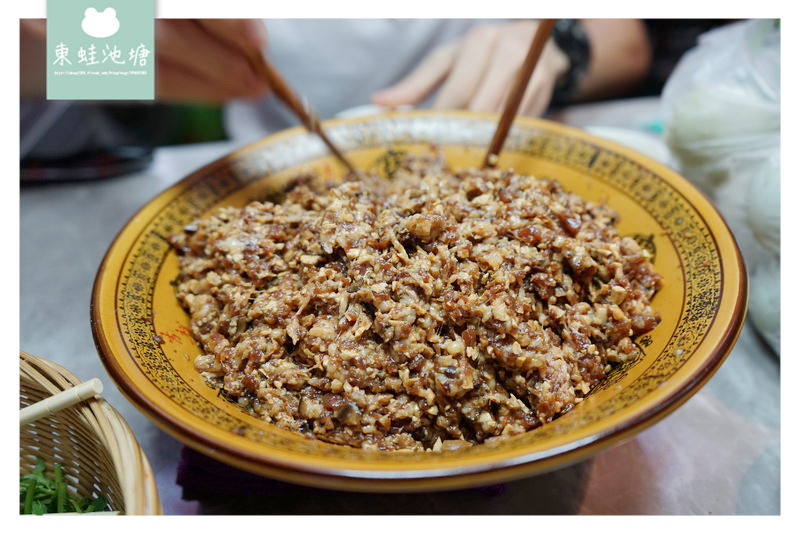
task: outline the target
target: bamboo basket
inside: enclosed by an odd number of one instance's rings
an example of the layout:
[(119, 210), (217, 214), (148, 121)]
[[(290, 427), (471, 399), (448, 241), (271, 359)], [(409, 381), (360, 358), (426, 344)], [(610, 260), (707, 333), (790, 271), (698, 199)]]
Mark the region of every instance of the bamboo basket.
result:
[[(24, 426), (20, 426), (20, 475), (30, 473), (34, 468), (37, 456), (42, 457), (50, 467), (56, 462), (62, 466), (69, 490), (82, 496), (105, 496), (112, 510), (129, 515), (157, 515), (162, 513), (153, 474), (149, 462), (124, 419), (106, 400), (99, 396), (90, 399)], [(20, 351), (20, 408), (28, 406), (63, 390), (82, 383), (73, 374), (57, 364)]]

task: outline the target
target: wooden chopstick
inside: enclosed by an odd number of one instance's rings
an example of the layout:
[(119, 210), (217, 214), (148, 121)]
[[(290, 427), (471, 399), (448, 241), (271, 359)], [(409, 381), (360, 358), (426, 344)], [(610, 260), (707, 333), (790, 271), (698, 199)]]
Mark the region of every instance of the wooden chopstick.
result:
[(555, 19), (541, 19), (539, 23), (529, 50), (519, 70), (513, 86), (510, 92), (493, 137), (483, 163), (483, 168), (489, 168), (494, 167), (498, 155), (501, 150), (516, 114), (532, 74), (555, 23)]
[(332, 142), (322, 129), (317, 115), (300, 99), (261, 51), (257, 51), (249, 56), (251, 63), (258, 74), (262, 76), (276, 96), (290, 108), (300, 120), (307, 130), (319, 136), (332, 153), (341, 161), (350, 172), (356, 172), (355, 168), (343, 154)]

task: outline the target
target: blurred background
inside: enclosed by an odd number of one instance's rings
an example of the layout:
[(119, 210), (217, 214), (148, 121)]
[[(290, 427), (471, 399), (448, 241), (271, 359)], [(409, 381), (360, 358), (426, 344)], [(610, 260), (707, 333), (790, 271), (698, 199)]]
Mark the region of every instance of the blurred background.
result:
[[(237, 112), (243, 96), (222, 89), (218, 93), (205, 94), (189, 89), (183, 92), (162, 87), (163, 70), (177, 67), (162, 57), (157, 65), (157, 101), (146, 102), (46, 101), (44, 96), (45, 70), (45, 20), (22, 20), (21, 25), (21, 171), (23, 181), (59, 180), (118, 175), (147, 165), (155, 147), (231, 139), (247, 135), (251, 141), (255, 135), (249, 132), (242, 134), (232, 122), (249, 120), (246, 112)], [(476, 27), (504, 24), (499, 20), (413, 21), (288, 21), (268, 20), (264, 49), (291, 84), (317, 108), (323, 119), (350, 108), (370, 103), (370, 93), (359, 87), (366, 73), (388, 85), (404, 77), (436, 44), (453, 41)], [(655, 19), (641, 21), (645, 33), (642, 41), (649, 59), (644, 71), (635, 81), (589, 97), (555, 98), (535, 114), (552, 114), (577, 101), (600, 101), (612, 98), (658, 96), (682, 55), (697, 44), (699, 36), (708, 30), (733, 22), (726, 19)], [(285, 111), (277, 112), (268, 91), (257, 94), (271, 114), (261, 125), (261, 134), (299, 124), (297, 120)], [(189, 41), (193, 32), (183, 31), (192, 21), (156, 21), (156, 48), (171, 46), (160, 41), (176, 39)], [(389, 33), (381, 41), (394, 39), (411, 30), (420, 33), (405, 50), (374, 49), (364, 60), (365, 49), (374, 45), (376, 32)], [(376, 73), (375, 64), (387, 62), (385, 56), (394, 53), (405, 54), (405, 58), (388, 67), (385, 73)], [(338, 40), (341, 50), (335, 50), (334, 59), (321, 55), (319, 47)], [(211, 58), (204, 52), (186, 60), (215, 66)], [(320, 93), (317, 87), (321, 84), (337, 89), (339, 94), (334, 98)], [(206, 80), (188, 77), (179, 81), (191, 87)], [(338, 61), (343, 65), (320, 67), (316, 62)], [(321, 31), (331, 35), (314, 41), (313, 35)], [(341, 36), (354, 30), (357, 34), (348, 41)], [(360, 67), (370, 67), (368, 72), (355, 72)], [(432, 99), (417, 104), (430, 107)], [(226, 120), (226, 110), (237, 118)], [(223, 78), (228, 74), (220, 68), (218, 75)], [(176, 53), (184, 51), (175, 45)]]

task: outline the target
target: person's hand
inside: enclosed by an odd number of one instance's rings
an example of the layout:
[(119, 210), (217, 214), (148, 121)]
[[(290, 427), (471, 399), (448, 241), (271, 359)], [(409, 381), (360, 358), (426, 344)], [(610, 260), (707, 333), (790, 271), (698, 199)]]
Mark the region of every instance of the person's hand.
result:
[(266, 29), (260, 19), (212, 19), (196, 20), (162, 19), (156, 21), (155, 33), (157, 69), (156, 74), (156, 97), (161, 100), (171, 100), (221, 102), (235, 98), (259, 98), (268, 90), (267, 84), (255, 73), (246, 56), (263, 48), (267, 41)]
[[(435, 108), (463, 108), (476, 111), (498, 112), (502, 110), (507, 94), (528, 51), (538, 24), (536, 21), (516, 21), (508, 23), (488, 25), (475, 28), (457, 41), (440, 47), (431, 52), (413, 72), (393, 86), (373, 95), (373, 103), (386, 106), (415, 105), (425, 99), (436, 87), (441, 86), (433, 104)], [(519, 113), (534, 116), (542, 114), (548, 106), (556, 83), (569, 67), (568, 58), (550, 41), (546, 45), (532, 76), (520, 106)]]
[(20, 100), (44, 100), (46, 95), (46, 19), (20, 19)]

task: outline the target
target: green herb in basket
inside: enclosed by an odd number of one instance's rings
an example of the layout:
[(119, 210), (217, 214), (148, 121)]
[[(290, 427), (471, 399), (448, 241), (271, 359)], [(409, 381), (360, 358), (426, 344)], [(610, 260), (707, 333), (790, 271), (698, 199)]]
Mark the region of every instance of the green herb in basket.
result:
[(37, 456), (37, 463), (32, 473), (20, 477), (20, 513), (41, 515), (47, 513), (74, 512), (80, 513), (97, 512), (110, 510), (107, 500), (102, 496), (91, 499), (87, 497), (79, 499), (72, 495), (67, 489), (63, 470), (59, 464), (54, 465), (52, 479), (46, 471), (46, 462), (41, 458)]

